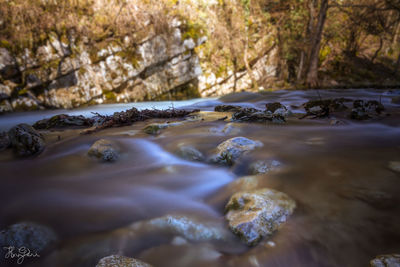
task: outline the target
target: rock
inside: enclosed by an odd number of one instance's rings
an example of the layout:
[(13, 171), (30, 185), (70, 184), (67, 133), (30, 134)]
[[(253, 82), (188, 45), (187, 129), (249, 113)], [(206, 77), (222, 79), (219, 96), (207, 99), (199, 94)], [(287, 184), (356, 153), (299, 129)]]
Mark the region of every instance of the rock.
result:
[(7, 100), (2, 100), (4, 101), (0, 101), (0, 114), (9, 112), (13, 111), (13, 109), (11, 103)]
[(182, 122), (173, 122), (169, 123), (154, 123), (146, 126), (143, 130), (146, 133), (152, 135), (157, 135), (161, 133), (161, 129), (162, 130), (170, 127), (182, 125), (184, 123)]
[(148, 125), (142, 130), (146, 133), (152, 135), (156, 135), (160, 134), (161, 130), (167, 128), (168, 126), (168, 124), (151, 124), (149, 125)]
[(390, 161), (388, 165), (389, 169), (395, 172), (400, 173), (400, 161)]
[(14, 224), (5, 229), (0, 232), (0, 247), (7, 247), (12, 246), (17, 249), (21, 247), (29, 248), (33, 253), (37, 252), (39, 254), (49, 247), (57, 241), (57, 237), (54, 231), (46, 226), (30, 222), (22, 222), (20, 223)]
[(72, 116), (64, 114), (60, 114), (52, 117), (48, 119), (44, 119), (36, 122), (33, 126), (36, 129), (42, 129), (61, 128), (75, 126), (76, 126), (83, 127), (81, 126), (89, 127), (93, 125), (93, 121), (92, 120), (80, 115), (81, 116)]
[(228, 105), (219, 105), (214, 108), (214, 111), (219, 112), (236, 112), (241, 110), (242, 108), (240, 106)]
[(244, 137), (235, 137), (225, 141), (218, 145), (216, 154), (212, 160), (218, 163), (229, 165), (233, 165), (241, 156), (257, 148), (258, 147), (262, 147), (263, 145), (261, 142), (252, 140)]
[(150, 267), (153, 266), (149, 264), (133, 258), (129, 258), (124, 256), (118, 255), (110, 255), (112, 256), (105, 257), (100, 260), (96, 266), (97, 267)]
[(278, 228), (293, 212), (296, 206), (295, 201), (285, 194), (271, 189), (264, 188), (256, 190), (244, 191), (236, 193), (231, 197), (225, 208), (226, 212), (225, 216), (228, 221), (230, 229), (244, 241), (247, 245), (252, 246), (257, 244), (263, 237), (267, 237), (273, 234)]
[(88, 155), (99, 159), (106, 162), (111, 162), (116, 161), (119, 157), (119, 150), (114, 142), (108, 141), (110, 140), (101, 139), (97, 141), (89, 148)]
[(374, 100), (368, 101), (367, 102), (362, 100), (355, 100), (353, 104), (353, 108), (350, 114), (350, 118), (356, 120), (364, 120), (372, 118), (375, 116), (380, 115), (385, 109), (383, 105), (379, 102)]
[(266, 106), (266, 110), (272, 112), (270, 113), (274, 113), (277, 110), (281, 108), (285, 108), (286, 110), (286, 107), (280, 103), (279, 102), (276, 102), (272, 103), (267, 103)]
[(345, 124), (346, 123), (341, 120), (336, 119), (332, 119), (330, 122), (331, 127), (332, 126), (336, 126), (345, 125)]
[(220, 224), (210, 221), (201, 221), (198, 219), (180, 215), (167, 215), (162, 217), (156, 218), (149, 220), (136, 222), (129, 226), (129, 230), (133, 233), (150, 232), (156, 232), (158, 231), (167, 232), (176, 236), (180, 236), (187, 240), (197, 242), (207, 241), (212, 240), (225, 240), (229, 238), (229, 232)]
[(304, 104), (304, 107), (307, 113), (306, 115), (308, 116), (312, 116), (322, 118), (320, 117), (325, 117), (329, 116), (329, 112), (330, 112), (329, 106), (331, 102), (330, 100), (312, 100), (314, 101), (310, 101)]
[(312, 100), (304, 104), (304, 107), (307, 113), (307, 116), (312, 116), (316, 118), (320, 118), (329, 116), (330, 113), (333, 112), (343, 111), (349, 108), (343, 103), (352, 101), (350, 99), (342, 98), (335, 98), (337, 99)]
[(18, 156), (28, 156), (38, 154), (44, 150), (45, 146), (45, 142), (41, 134), (39, 133), (33, 128), (29, 125), (25, 124), (20, 124), (15, 126), (9, 130), (8, 134), (11, 144)]
[(378, 256), (374, 259), (370, 261), (370, 266), (373, 267), (400, 267), (400, 254), (390, 254), (388, 255), (382, 255)]
[(7, 49), (3, 48), (0, 47), (0, 77), (6, 80), (9, 79), (16, 78), (20, 73), (17, 63), (15, 59), (12, 55)]
[(204, 161), (204, 156), (200, 151), (195, 148), (191, 146), (185, 145), (181, 145), (183, 146), (179, 146), (177, 153), (180, 157), (188, 160), (195, 161)]
[(2, 151), (6, 149), (11, 146), (10, 140), (7, 133), (6, 132), (2, 132), (1, 134), (0, 132), (0, 151)]
[(269, 172), (270, 171), (278, 169), (282, 164), (279, 161), (275, 160), (260, 160), (255, 162), (250, 165), (250, 172), (255, 175), (258, 174), (264, 174)]
[(236, 112), (232, 115), (232, 120), (236, 121), (249, 122), (265, 122), (269, 121), (272, 122), (281, 123), (285, 122), (285, 118), (282, 116), (278, 114), (274, 114), (268, 111), (263, 111), (252, 108), (242, 108), (242, 109)]

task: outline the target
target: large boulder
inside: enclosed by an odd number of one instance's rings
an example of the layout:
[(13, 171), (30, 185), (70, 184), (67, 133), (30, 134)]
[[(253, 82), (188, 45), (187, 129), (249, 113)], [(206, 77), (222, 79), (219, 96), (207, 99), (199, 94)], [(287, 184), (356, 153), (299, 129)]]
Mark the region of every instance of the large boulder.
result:
[(28, 156), (37, 154), (41, 153), (44, 149), (45, 143), (44, 139), (41, 134), (37, 132), (34, 128), (27, 124), (20, 124), (15, 126), (9, 130), (8, 135), (10, 141), (17, 155), (22, 156)]
[(124, 256), (118, 255), (110, 255), (112, 256), (105, 257), (101, 259), (100, 260), (96, 266), (97, 267), (150, 267), (153, 266), (149, 264), (133, 258), (129, 258)]
[(222, 164), (228, 165), (232, 165), (243, 155), (259, 147), (261, 147), (264, 145), (260, 141), (256, 141), (243, 137), (235, 137), (225, 141), (218, 145), (216, 155), (213, 156), (212, 161)]
[(252, 246), (257, 244), (263, 237), (267, 237), (273, 234), (278, 228), (293, 212), (296, 206), (295, 201), (285, 194), (271, 189), (263, 188), (263, 189), (244, 191), (236, 193), (232, 196), (226, 206), (226, 218), (229, 224), (229, 228), (243, 240), (247, 245)]
[(46, 226), (38, 224), (31, 222), (23, 222), (14, 224), (5, 229), (0, 232), (0, 247), (9, 247), (11, 246), (17, 249), (24, 247), (28, 249), (33, 253), (37, 253), (39, 254), (49, 247), (57, 241), (57, 237), (54, 231)]
[(382, 255), (378, 256), (374, 259), (370, 261), (370, 266), (373, 267), (400, 267), (400, 254), (390, 254), (388, 255)]
[(115, 161), (119, 158), (120, 154), (119, 153), (119, 149), (115, 143), (111, 141), (105, 139), (101, 139), (97, 141), (89, 148), (88, 155), (97, 158), (102, 161), (107, 162), (111, 162)]
[(78, 116), (72, 116), (64, 114), (60, 114), (52, 117), (48, 119), (44, 119), (36, 122), (33, 126), (36, 129), (42, 129), (61, 128), (74, 126), (83, 127), (87, 127), (92, 126), (93, 122), (93, 120), (86, 118), (82, 115)]

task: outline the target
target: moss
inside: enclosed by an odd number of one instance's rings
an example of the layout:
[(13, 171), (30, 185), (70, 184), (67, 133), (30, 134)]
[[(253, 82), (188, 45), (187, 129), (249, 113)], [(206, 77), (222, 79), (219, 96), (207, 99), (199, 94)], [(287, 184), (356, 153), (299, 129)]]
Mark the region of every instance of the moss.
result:
[(103, 94), (106, 100), (111, 102), (115, 102), (117, 97), (115, 93), (111, 91), (110, 91), (103, 93)]
[(24, 88), (26, 89), (23, 89), (19, 91), (18, 90), (18, 95), (21, 95), (19, 96), (24, 95), (28, 93), (28, 89)]
[(184, 26), (183, 27), (183, 32), (182, 37), (183, 41), (185, 39), (191, 38), (196, 41), (201, 37), (205, 35), (205, 28), (201, 25), (199, 23), (188, 20)]
[(1, 48), (5, 48), (9, 50), (11, 50), (12, 46), (11, 45), (8, 41), (4, 40), (0, 40), (0, 46)]

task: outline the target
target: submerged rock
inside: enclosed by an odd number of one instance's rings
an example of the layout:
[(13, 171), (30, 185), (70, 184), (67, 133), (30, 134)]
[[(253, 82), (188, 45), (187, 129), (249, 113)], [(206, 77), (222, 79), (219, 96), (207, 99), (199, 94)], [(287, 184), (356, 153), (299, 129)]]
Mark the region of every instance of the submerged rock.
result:
[(43, 151), (45, 146), (45, 142), (41, 134), (37, 132), (34, 128), (27, 124), (20, 124), (15, 126), (9, 130), (8, 135), (11, 144), (15, 151), (18, 156), (28, 156), (38, 154)]
[(203, 154), (198, 150), (195, 148), (191, 146), (185, 145), (181, 145), (183, 146), (179, 146), (177, 153), (180, 157), (186, 159), (186, 160), (197, 161), (202, 161), (205, 159)]
[(219, 105), (214, 108), (214, 111), (219, 112), (236, 112), (241, 110), (243, 108), (239, 106), (229, 105)]
[(392, 169), (392, 171), (400, 173), (400, 161), (393, 161), (389, 162), (388, 166), (391, 171)]
[(32, 253), (39, 253), (43, 251), (49, 247), (57, 241), (57, 237), (54, 231), (46, 226), (30, 222), (22, 222), (10, 226), (0, 232), (0, 247), (7, 247), (12, 246), (17, 249), (23, 247), (30, 249)]
[(400, 267), (400, 254), (390, 254), (388, 255), (380, 255), (378, 256), (374, 259), (370, 261), (370, 266), (373, 267)]
[(352, 199), (361, 201), (377, 209), (390, 209), (396, 207), (396, 202), (393, 196), (387, 192), (371, 189), (355, 186), (351, 186), (345, 188), (337, 194), (342, 197), (348, 199)]
[(96, 266), (97, 267), (150, 267), (153, 266), (149, 264), (133, 258), (129, 258), (124, 256), (118, 255), (110, 255), (112, 256), (105, 257), (100, 260)]
[(228, 239), (228, 232), (224, 229), (222, 225), (213, 222), (207, 221), (204, 222), (197, 219), (181, 215), (167, 215), (165, 216), (145, 221), (140, 221), (133, 224), (129, 227), (133, 233), (149, 231), (150, 232), (159, 231), (168, 232), (176, 236), (180, 236), (186, 239), (186, 240), (198, 242), (200, 241), (219, 240), (223, 240)]
[(44, 119), (36, 122), (33, 126), (36, 129), (42, 129), (61, 128), (74, 126), (78, 126), (80, 127), (84, 126), (89, 127), (93, 125), (93, 121), (92, 120), (80, 115), (81, 116), (72, 116), (64, 114), (60, 114), (52, 117), (48, 119)]
[(176, 126), (183, 124), (183, 122), (172, 122), (170, 123), (154, 123), (146, 126), (143, 130), (146, 133), (152, 135), (157, 135), (161, 133), (161, 130), (171, 127)]
[(0, 151), (2, 151), (8, 148), (8, 146), (9, 148), (11, 144), (8, 134), (5, 132), (1, 132), (0, 135)]
[(215, 162), (221, 164), (232, 165), (243, 155), (257, 148), (257, 147), (261, 147), (264, 145), (259, 141), (254, 141), (250, 139), (243, 137), (235, 137), (225, 141), (218, 145), (216, 154), (211, 160)]
[(119, 150), (114, 142), (105, 139), (101, 139), (97, 141), (89, 148), (88, 154), (90, 156), (95, 157), (103, 161), (110, 162), (116, 161), (119, 157)]
[(264, 188), (264, 189), (245, 191), (234, 194), (230, 199), (226, 206), (226, 218), (229, 224), (229, 228), (243, 240), (247, 245), (251, 246), (255, 245), (264, 237), (270, 236), (282, 223), (286, 221), (288, 217), (292, 214), (296, 206), (295, 201), (285, 194), (271, 189)]
[(275, 160), (260, 160), (251, 164), (249, 168), (251, 173), (252, 174), (256, 175), (257, 174), (265, 174), (269, 172), (270, 171), (278, 169), (282, 165), (279, 161)]

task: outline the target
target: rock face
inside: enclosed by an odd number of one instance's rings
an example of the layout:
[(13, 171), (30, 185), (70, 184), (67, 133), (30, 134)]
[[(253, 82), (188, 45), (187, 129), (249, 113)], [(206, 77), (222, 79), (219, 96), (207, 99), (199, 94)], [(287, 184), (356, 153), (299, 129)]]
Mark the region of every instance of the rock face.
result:
[(38, 154), (43, 151), (45, 146), (45, 142), (41, 134), (39, 133), (29, 125), (25, 124), (20, 124), (15, 126), (9, 130), (8, 135), (11, 144), (15, 151), (18, 156), (28, 156)]
[(84, 126), (88, 127), (92, 125), (93, 121), (92, 120), (80, 115), (81, 116), (71, 116), (64, 114), (59, 114), (61, 115), (56, 115), (48, 119), (44, 119), (36, 122), (33, 126), (36, 129), (42, 129), (61, 128), (75, 126), (81, 127)]
[(29, 249), (33, 252), (39, 253), (43, 251), (51, 245), (57, 240), (57, 237), (53, 230), (45, 226), (38, 224), (30, 222), (22, 222), (10, 226), (0, 232), (0, 247), (6, 247), (13, 246), (16, 248), (24, 247)]
[(112, 256), (105, 257), (100, 260), (96, 266), (97, 267), (151, 267), (152, 265), (146, 263), (136, 259), (123, 256), (119, 255), (110, 255)]
[(105, 162), (112, 162), (116, 161), (119, 157), (119, 150), (116, 145), (112, 142), (108, 140), (102, 139), (100, 139), (93, 144), (89, 150), (88, 153), (89, 156), (95, 157)]
[(247, 245), (251, 246), (255, 245), (264, 237), (270, 236), (281, 224), (286, 221), (288, 217), (292, 214), (296, 206), (295, 201), (285, 194), (271, 189), (264, 188), (264, 189), (245, 191), (234, 194), (230, 199), (226, 206), (226, 218), (228, 221), (230, 229), (242, 239)]
[(257, 148), (258, 147), (262, 147), (263, 145), (261, 142), (252, 140), (244, 137), (236, 137), (229, 139), (218, 145), (216, 155), (211, 160), (221, 164), (232, 165), (243, 155)]
[(400, 267), (400, 254), (391, 254), (389, 255), (382, 255), (378, 256), (374, 259), (370, 261), (370, 266), (373, 267)]
[[(197, 54), (193, 51), (195, 47), (201, 44), (195, 42), (190, 38), (183, 38), (185, 32), (178, 26), (171, 25), (171, 34), (161, 33), (157, 35), (145, 36), (135, 44), (131, 44), (131, 36), (125, 36), (121, 42), (111, 42), (103, 41), (100, 47), (95, 47), (85, 42), (81, 36), (69, 36), (61, 39), (54, 33), (50, 32), (48, 40), (33, 53), (27, 49), (19, 54), (14, 55), (5, 48), (0, 48), (0, 95), (5, 96), (0, 98), (0, 113), (15, 110), (28, 110), (44, 108), (73, 108), (86, 104), (121, 102), (130, 102), (156, 99), (175, 91), (187, 97), (200, 96), (197, 87), (197, 78), (202, 72)], [(23, 87), (17, 86), (24, 76), (26, 81)]]

